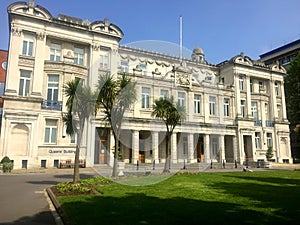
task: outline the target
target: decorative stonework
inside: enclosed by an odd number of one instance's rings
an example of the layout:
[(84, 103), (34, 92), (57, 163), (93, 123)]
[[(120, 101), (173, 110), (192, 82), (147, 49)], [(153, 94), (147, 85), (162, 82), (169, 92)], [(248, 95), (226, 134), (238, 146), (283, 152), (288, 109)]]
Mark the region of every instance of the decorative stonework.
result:
[(180, 85), (181, 86), (190, 86), (191, 82), (190, 77), (190, 75), (186, 73), (177, 72), (176, 75), (176, 84)]
[(22, 30), (18, 28), (14, 27), (12, 27), (11, 30), (12, 35), (15, 36), (21, 36)]
[(100, 44), (96, 43), (93, 43), (92, 46), (93, 51), (99, 51), (100, 49)]
[(41, 33), (37, 33), (37, 39), (40, 40), (44, 40), (46, 35), (44, 32), (39, 32)]
[(22, 57), (20, 57), (19, 60), (19, 65), (25, 66), (29, 66), (33, 67), (34, 65), (34, 58)]

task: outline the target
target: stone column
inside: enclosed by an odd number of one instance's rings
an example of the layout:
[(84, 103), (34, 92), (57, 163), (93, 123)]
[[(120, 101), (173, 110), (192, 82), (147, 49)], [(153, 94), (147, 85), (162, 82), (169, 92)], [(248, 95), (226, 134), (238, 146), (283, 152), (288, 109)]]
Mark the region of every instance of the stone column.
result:
[(236, 104), (237, 110), (236, 108), (237, 115), (238, 117), (242, 117), (241, 108), (240, 90), (239, 87), (239, 78), (238, 74), (235, 74), (235, 92), (236, 100)]
[(202, 135), (204, 136), (204, 162), (206, 163), (210, 163), (211, 158), (210, 157), (210, 136), (211, 135), (207, 134)]
[(274, 82), (273, 80), (270, 81), (271, 83), (270, 87), (271, 101), (268, 103), (272, 105), (270, 106), (271, 112), (269, 113), (273, 114), (270, 116), (273, 116), (274, 120), (277, 120), (278, 118), (277, 106), (276, 102), (277, 102), (275, 91), (275, 87)]
[(280, 84), (281, 90), (280, 90), (281, 92), (282, 104), (281, 106), (282, 108), (281, 112), (282, 110), (282, 119), (283, 121), (287, 121), (286, 105), (285, 96), (284, 85), (282, 81)]
[(152, 132), (152, 150), (153, 160), (155, 160), (155, 163), (159, 163), (159, 145), (158, 141), (159, 137), (158, 139), (159, 133), (157, 131), (153, 131), (155, 132)]
[(246, 97), (247, 95), (246, 100), (247, 110), (247, 114), (246, 114), (248, 118), (251, 118), (252, 117), (251, 112), (251, 99), (250, 84), (250, 76), (246, 76), (245, 83), (246, 81)]
[(219, 135), (219, 144), (220, 160), (221, 164), (223, 161), (224, 159), (225, 161), (225, 148), (224, 135)]
[(46, 42), (46, 38), (44, 33), (42, 31), (41, 33), (37, 33), (36, 38), (35, 53), (35, 57), (34, 70), (32, 74), (32, 81), (33, 79), (32, 86), (32, 91), (31, 95), (37, 97), (41, 97), (42, 95), (43, 85), (43, 81), (44, 75), (43, 77), (44, 69), (45, 47)]
[(177, 163), (177, 159), (178, 161), (177, 156), (177, 133), (173, 132), (172, 136), (171, 137), (171, 155), (172, 163)]
[(239, 161), (238, 154), (238, 143), (237, 136), (233, 136), (232, 141), (233, 147), (232, 145), (233, 149), (233, 156), (234, 160), (235, 160)]
[(194, 135), (193, 133), (189, 133), (188, 136), (188, 162), (190, 163), (194, 163), (194, 148), (195, 150), (194, 145)]
[(139, 157), (139, 131), (135, 130), (133, 131), (132, 132), (132, 163), (135, 164), (136, 164)]
[(18, 95), (18, 91), (20, 72), (18, 64), (19, 62), (19, 55), (21, 54), (22, 44), (22, 30), (19, 28), (13, 27), (12, 26), (10, 35), (9, 52), (8, 57), (7, 74), (9, 75), (6, 79), (5, 95)]

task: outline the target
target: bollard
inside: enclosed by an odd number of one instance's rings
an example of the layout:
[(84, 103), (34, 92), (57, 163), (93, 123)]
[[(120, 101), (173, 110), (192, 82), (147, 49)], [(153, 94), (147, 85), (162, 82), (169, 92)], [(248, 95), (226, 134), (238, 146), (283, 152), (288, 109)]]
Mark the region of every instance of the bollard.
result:
[(237, 168), (237, 160), (233, 161), (235, 162), (235, 168)]
[(248, 158), (246, 161), (246, 168), (248, 168)]
[(213, 163), (211, 159), (210, 168), (211, 170), (213, 167)]
[(153, 160), (153, 170), (155, 170), (155, 160)]
[(186, 170), (186, 160), (184, 158), (184, 164), (183, 169)]
[(223, 160), (222, 165), (223, 163), (223, 167), (225, 170), (225, 160)]
[(139, 161), (137, 160), (136, 166), (136, 170), (139, 170)]

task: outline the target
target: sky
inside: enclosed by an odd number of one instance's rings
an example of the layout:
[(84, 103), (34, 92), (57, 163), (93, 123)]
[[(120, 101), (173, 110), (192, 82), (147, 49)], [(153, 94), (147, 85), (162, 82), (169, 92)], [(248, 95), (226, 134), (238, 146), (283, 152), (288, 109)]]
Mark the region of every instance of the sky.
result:
[[(35, 4), (43, 6), (56, 18), (59, 14), (63, 14), (91, 21), (104, 20), (104, 18), (109, 18), (110, 22), (120, 27), (124, 34), (124, 36), (120, 43), (122, 45), (149, 40), (154, 40), (179, 44), (180, 36), (179, 19), (182, 15), (183, 24), (182, 28), (183, 40), (183, 46), (191, 51), (196, 47), (201, 47), (204, 51), (206, 60), (210, 63), (217, 64), (234, 56), (243, 52), (252, 59), (258, 59), (259, 55), (295, 40), (300, 39), (300, 0), (228, 0), (224, 1), (220, 0), (111, 0), (35, 0)], [(9, 36), (8, 25), (7, 6), (16, 1), (14, 0), (0, 0), (0, 49), (7, 50)]]

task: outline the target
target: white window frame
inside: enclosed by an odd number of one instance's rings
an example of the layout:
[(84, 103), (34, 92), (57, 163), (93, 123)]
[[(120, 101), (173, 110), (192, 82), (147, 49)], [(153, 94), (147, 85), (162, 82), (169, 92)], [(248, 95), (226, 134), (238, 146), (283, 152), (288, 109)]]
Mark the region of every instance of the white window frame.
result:
[(44, 143), (51, 144), (56, 144), (57, 140), (57, 130), (58, 132), (57, 125), (57, 120), (46, 119), (45, 131), (44, 136)]
[(246, 104), (245, 106), (246, 101), (243, 99), (241, 99), (241, 114), (242, 118), (245, 118), (245, 114)]
[(258, 113), (257, 102), (251, 102), (251, 114), (254, 119), (257, 120), (259, 119)]
[[(57, 75), (49, 74), (48, 76), (47, 93), (47, 101), (52, 101), (50, 102), (58, 101), (59, 91), (59, 76)], [(49, 99), (50, 90), (51, 92), (51, 96)], [(51, 79), (52, 78), (57, 78), (57, 80)], [(57, 92), (57, 94), (54, 93)]]
[(106, 69), (104, 70), (110, 69), (110, 51), (106, 50), (100, 49), (100, 65), (99, 65), (101, 69)]
[(51, 43), (50, 46), (50, 61), (61, 61), (62, 49), (62, 48), (61, 44)]
[(279, 87), (279, 85), (280, 87), (279, 82), (275, 81), (274, 85), (275, 91), (275, 96), (280, 96), (280, 92)]
[(29, 96), (30, 92), (31, 80), (31, 75), (32, 71), (24, 70), (20, 70), (19, 88), (19, 92), (18, 95), (21, 96)]
[(209, 113), (211, 116), (215, 116), (216, 114), (216, 97), (214, 96), (209, 96)]
[(256, 149), (261, 149), (261, 133), (259, 132), (255, 132), (255, 143)]
[(267, 147), (273, 147), (273, 144), (272, 133), (267, 133)]
[(139, 66), (141, 67), (139, 68), (143, 71), (141, 71), (143, 76), (146, 76), (147, 74), (147, 65), (145, 64), (140, 64)]
[(84, 49), (82, 48), (75, 47), (74, 50), (74, 64), (80, 65), (84, 65)]
[(33, 34), (29, 34), (25, 33), (23, 38), (22, 49), (22, 55), (27, 56), (33, 56), (34, 54), (34, 50), (35, 36)]
[(230, 115), (230, 99), (228, 98), (224, 98), (224, 117), (229, 117)]
[(129, 71), (129, 62), (126, 60), (121, 60), (120, 63), (121, 72), (123, 72), (128, 73)]
[(178, 98), (177, 97), (178, 102), (178, 105), (182, 107), (185, 107), (186, 106), (185, 101), (185, 92), (178, 92), (178, 96), (177, 94)]
[(141, 107), (142, 109), (146, 109), (150, 108), (150, 92), (151, 92), (150, 88), (146, 87), (142, 87), (141, 94), (142, 98)]
[(201, 114), (201, 95), (197, 94), (194, 94), (194, 113), (197, 114)]
[(164, 98), (164, 99), (168, 98), (169, 94), (169, 91), (165, 89), (161, 89), (160, 92), (160, 98)]
[(243, 91), (244, 89), (244, 77), (245, 76), (241, 75), (239, 77), (239, 87), (240, 91)]

